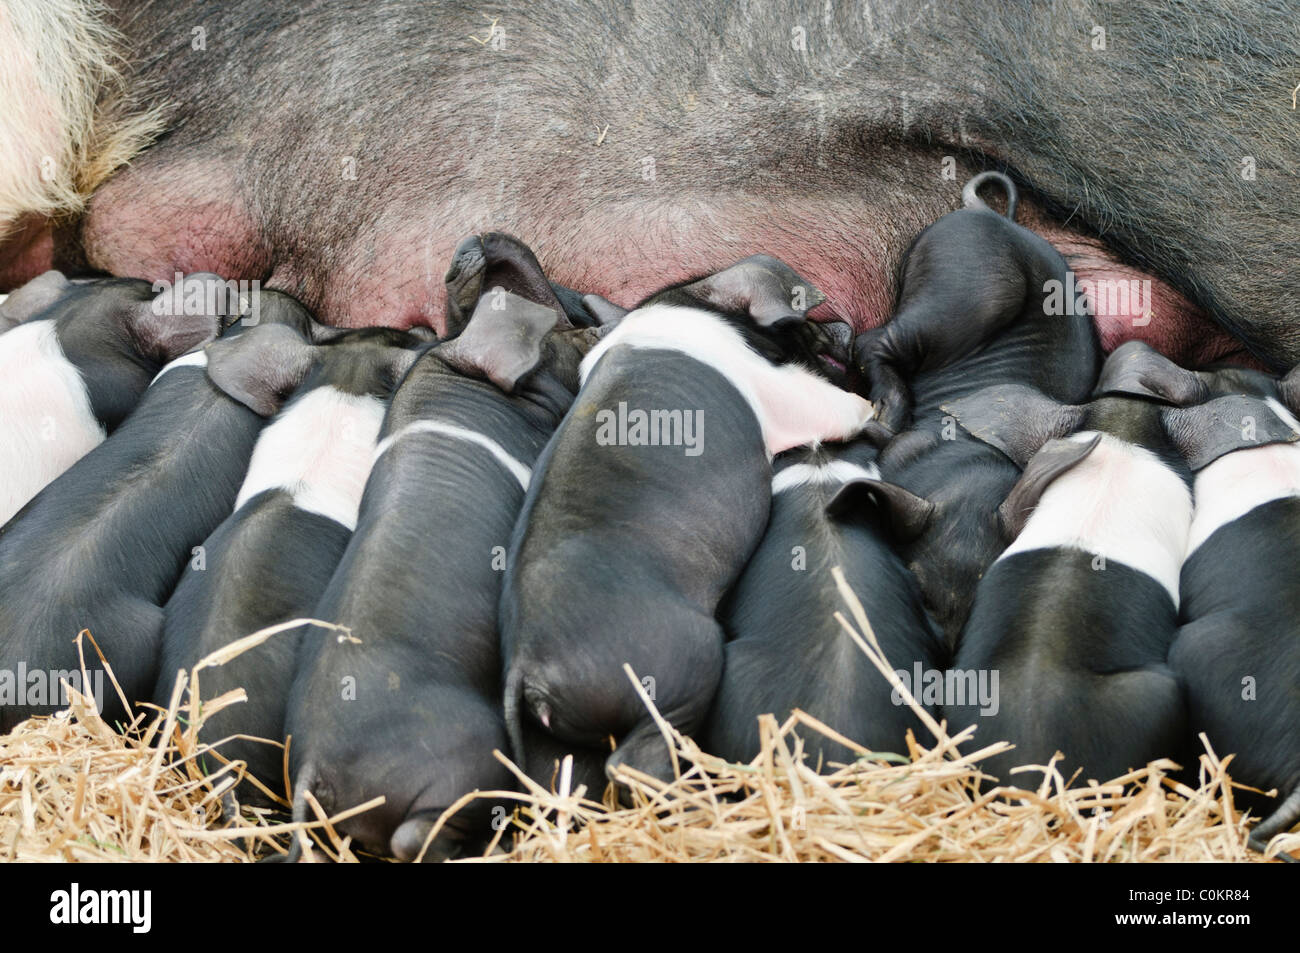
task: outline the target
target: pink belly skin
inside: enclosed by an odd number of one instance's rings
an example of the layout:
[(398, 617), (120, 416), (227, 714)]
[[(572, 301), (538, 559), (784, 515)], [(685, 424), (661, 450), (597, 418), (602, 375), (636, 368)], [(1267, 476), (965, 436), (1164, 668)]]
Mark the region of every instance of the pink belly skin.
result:
[[(666, 284), (708, 272), (760, 251), (785, 259), (829, 297), (812, 315), (821, 320), (844, 319), (860, 330), (882, 324), (891, 313), (900, 258), (914, 234), (953, 206), (950, 195), (929, 197), (888, 216), (851, 195), (780, 197), (726, 194), (676, 197), (672, 203), (631, 202), (588, 208), (581, 214), (559, 215), (551, 208), (518, 208), (484, 214), (492, 203), (430, 198), (425, 208), (377, 215), (363, 234), (299, 234), (247, 207), (246, 191), (219, 163), (197, 162), (178, 165), (172, 160), (162, 171), (137, 168), (112, 180), (97, 193), (80, 231), (86, 260), (94, 268), (118, 275), (170, 281), (176, 271), (212, 271), (232, 279), (260, 280), (264, 286), (297, 295), (326, 322), (344, 326), (430, 326), (440, 331), (444, 309), (442, 275), (455, 244), (466, 234), (491, 228), (514, 233), (532, 246), (554, 281), (629, 305)], [(1143, 339), (1186, 367), (1227, 359), (1256, 365), (1241, 345), (1168, 284), (1120, 263), (1098, 240), (1061, 227), (1030, 202), (1022, 201), (1018, 220), (1058, 247), (1080, 281), (1151, 280), (1144, 301), (1096, 302), (1098, 335), (1107, 351), (1130, 339)], [(6, 246), (8, 258), (0, 257), (0, 290), (8, 290), (59, 260), (49, 228), (34, 227)]]

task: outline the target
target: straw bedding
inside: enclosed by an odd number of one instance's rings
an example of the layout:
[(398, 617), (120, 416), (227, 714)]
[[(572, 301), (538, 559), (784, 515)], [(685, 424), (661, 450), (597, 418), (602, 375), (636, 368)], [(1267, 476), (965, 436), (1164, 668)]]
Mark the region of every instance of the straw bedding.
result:
[[(612, 793), (571, 789), (565, 764), (544, 787), (515, 770), (523, 792), (483, 792), (512, 799), (518, 809), (497, 832), (485, 855), (464, 862), (789, 861), (1017, 861), (1022, 862), (1259, 861), (1265, 858), (1246, 849), (1248, 822), (1234, 804), (1230, 757), (1219, 759), (1206, 740), (1195, 791), (1169, 777), (1172, 762), (1158, 762), (1102, 785), (1065, 778), (1052, 765), (1037, 791), (978, 790), (981, 760), (1008, 747), (1002, 741), (960, 754), (967, 732), (950, 738), (942, 725), (924, 719), (933, 738), (908, 737), (906, 752), (870, 753), (806, 714), (797, 711), (781, 725), (771, 715), (760, 718), (761, 754), (748, 765), (731, 764), (709, 755), (659, 721), (677, 755), (680, 777), (670, 785), (630, 772), (619, 778), (632, 792), (633, 807), (619, 807)], [(179, 682), (168, 711), (144, 710), (123, 734), (99, 719), (90, 700), (77, 695), (66, 713), (29, 719), (0, 740), (0, 859), (15, 861), (186, 861), (247, 862), (285, 850), (291, 836), (310, 839), (305, 859), (355, 861), (366, 858), (332, 827), (343, 817), (373, 805), (360, 805), (328, 818), (314, 804), (315, 819), (298, 826), (247, 808), (229, 818), (222, 803), (244, 766), (231, 763), (206, 778), (197, 767), (199, 724), (224, 705), (239, 703), (241, 691), (205, 701), (194, 714), (188, 699), (201, 697), (201, 671), (293, 626), (288, 623), (249, 637), (208, 658)], [(862, 754), (854, 764), (816, 768), (804, 762), (802, 738), (821, 732)], [(840, 579), (850, 617), (839, 621), (905, 698), (908, 694), (878, 653), (867, 618)], [(1275, 838), (1269, 853), (1300, 850), (1300, 832)]]

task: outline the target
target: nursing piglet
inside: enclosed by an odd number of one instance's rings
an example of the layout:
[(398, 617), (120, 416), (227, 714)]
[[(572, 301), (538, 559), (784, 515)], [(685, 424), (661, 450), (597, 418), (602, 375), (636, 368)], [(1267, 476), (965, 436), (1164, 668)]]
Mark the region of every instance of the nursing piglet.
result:
[(1300, 369), (1280, 378), (1250, 369), (1222, 368), (1196, 372), (1182, 369), (1149, 348), (1134, 341), (1116, 350), (1098, 389), (1141, 393), (1177, 404), (1194, 404), (1175, 413), (1183, 423), (1172, 433), (1194, 472), (1194, 510), (1187, 555), (1181, 571), (1181, 627), (1168, 661), (1185, 686), (1190, 734), (1205, 733), (1218, 756), (1235, 755), (1230, 771), (1235, 781), (1265, 791), (1277, 789), (1278, 800), (1238, 790), (1234, 796), (1265, 817), (1251, 832), (1251, 845), (1262, 851), (1270, 838), (1300, 822), (1300, 576), (1300, 421)]
[[(350, 538), (389, 397), (425, 342), (421, 337), (390, 329), (370, 328), (346, 332), (317, 345), (291, 326), (271, 323), (208, 347), (208, 377), (222, 390), (260, 415), (274, 418), (259, 436), (233, 512), (202, 544), (202, 558), (193, 558), (165, 607), (159, 682), (153, 700), (164, 709), (170, 701), (178, 669), (191, 670), (200, 659), (255, 631), (312, 614)], [(255, 739), (283, 740), (284, 715), (300, 630), (279, 634), (221, 665), (202, 670), (199, 685), (205, 701), (241, 687), (248, 699), (208, 716), (199, 738), (206, 744), (234, 735), (216, 749), (225, 760), (246, 762), (249, 774), (283, 798), (283, 750)], [(254, 785), (246, 781), (240, 791), (243, 800), (266, 801)], [(205, 754), (209, 773), (221, 763)]]
[[(23, 671), (46, 682), (42, 692), (7, 693), (0, 677), (0, 731), (31, 715), (51, 713), (64, 705), (57, 684), (63, 676), (79, 684), (76, 634), (87, 628), (104, 653), (129, 702), (152, 697), (165, 604), (193, 551), (231, 512), (264, 418), (215, 387), (207, 378), (205, 351), (187, 353), (164, 367), (133, 413), (112, 435), (51, 484), (0, 531), (0, 671)], [(285, 323), (306, 335), (316, 323), (292, 297), (262, 291), (256, 308), (262, 324)], [(109, 723), (127, 716), (89, 644), (84, 653), (92, 691)], [(234, 321), (223, 338), (242, 334), (243, 321)], [(206, 324), (214, 327), (218, 317), (208, 314)]]
[(658, 292), (626, 316), (582, 362), (583, 388), (537, 466), (511, 546), (501, 608), (502, 645), (507, 667), (505, 705), (518, 754), (524, 718), (571, 743), (599, 748), (613, 735), (619, 744), (605, 765), (608, 773), (625, 763), (661, 778), (672, 778), (671, 756), (647, 708), (622, 669), (628, 662), (665, 718), (684, 733), (701, 728), (722, 674), (723, 636), (715, 611), (762, 536), (771, 498), (771, 459), (776, 453), (811, 442), (852, 438), (871, 418), (872, 405), (809, 370), (819, 358), (804, 347), (805, 310), (822, 297), (781, 261), (757, 255), (717, 274)]
[[(149, 282), (133, 279), (101, 279), (71, 282), (55, 270), (30, 281), (0, 304), (0, 330), (6, 323), (13, 328), (0, 337), (0, 526), (6, 522), (42, 488), (106, 438), (129, 413), (161, 366), (217, 335), (223, 313), (183, 314), (170, 307), (173, 290), (156, 295)], [(222, 289), (214, 276), (191, 275), (186, 283)]]
[[(838, 565), (864, 607), (888, 664), (911, 674), (917, 665), (928, 670), (943, 670), (946, 649), (922, 606), (918, 584), (891, 548), (891, 539), (914, 537), (927, 521), (932, 505), (879, 478), (874, 449), (860, 441), (840, 447), (828, 445), (791, 451), (777, 458), (771, 489), (771, 514), (761, 541), (719, 613), (728, 636), (722, 679), (702, 737), (705, 749), (732, 761), (748, 762), (759, 752), (758, 715), (772, 712), (782, 721), (797, 707), (873, 751), (902, 751), (907, 730), (921, 730), (921, 723), (834, 617), (847, 610), (830, 571)], [(812, 762), (852, 762), (857, 754), (815, 732), (801, 733)]]
[(1283, 419), (1300, 411), (1300, 366), (1281, 377), (1259, 370), (1224, 364), (1210, 366), (1202, 370), (1189, 370), (1179, 366), (1142, 341), (1130, 341), (1119, 346), (1107, 359), (1094, 393), (1143, 396), (1178, 406), (1194, 406), (1218, 397), (1234, 395), (1249, 396), (1265, 402), (1275, 415)]
[[(508, 747), (501, 702), (497, 608), (507, 545), (537, 458), (574, 397), (579, 362), (599, 329), (571, 329), (529, 249), (512, 239), (491, 242), (476, 309), (461, 335), (423, 354), (393, 397), (359, 510), (357, 527), (314, 614), (351, 632), (311, 629), (304, 634), (287, 714), (296, 816), (303, 816), (308, 791), (332, 812), (381, 796), (386, 803), (337, 825), (369, 850), (408, 859), (443, 860), (491, 836), (492, 803), (480, 799), (453, 816), (435, 839), (428, 838), (440, 814), (472, 790), (514, 789), (516, 779), (492, 755)], [(456, 254), (482, 255), (482, 243), (470, 238)], [(448, 284), (466, 274), (453, 263)]]
[(1195, 473), (1195, 508), (1188, 554), (1181, 573), (1183, 624), (1168, 661), (1185, 685), (1192, 733), (1205, 732), (1218, 755), (1236, 754), (1230, 769), (1234, 780), (1264, 790), (1277, 789), (1280, 801), (1241, 791), (1242, 800), (1267, 816), (1252, 830), (1251, 845), (1262, 851), (1270, 838), (1300, 822), (1300, 443), (1300, 425), (1287, 408), (1280, 415), (1263, 400), (1232, 395), (1177, 412), (1187, 420), (1181, 440)]
[(1060, 405), (1027, 387), (989, 388), (946, 407), (966, 429), (1024, 467), (1025, 472), (997, 513), (1007, 539), (1013, 541), (981, 581), (952, 666), (955, 675), (998, 676), (998, 696), (987, 710), (968, 700), (943, 707), (953, 731), (978, 724), (975, 744), (1007, 739), (1016, 749), (981, 762), (983, 768), (1007, 784), (1036, 788), (1038, 776), (1008, 773), (1013, 765), (1045, 765), (1057, 750), (1066, 756), (1059, 768), (1067, 779), (1079, 768), (1085, 778), (1107, 780), (1159, 758), (1182, 760), (1187, 750), (1185, 706), (1179, 681), (1165, 662), (1178, 628), (1179, 574), (1192, 520), (1191, 475), (1167, 431), (1177, 424), (1172, 409), (1147, 400), (1107, 396), (1082, 406)]
[[(949, 213), (924, 230), (909, 249), (903, 263), (896, 313), (887, 324), (859, 336), (854, 348), (885, 426), (899, 435), (883, 449), (879, 462), (883, 477), (936, 505), (925, 530), (899, 550), (918, 579), (927, 605), (952, 646), (966, 620), (978, 581), (1006, 544), (992, 515), (1019, 477), (1018, 469), (999, 452), (959, 429), (941, 407), (990, 386), (1025, 385), (1067, 404), (1087, 400), (1096, 378), (1101, 355), (1086, 299), (1069, 300), (1065, 297), (1074, 286), (1066, 261), (1046, 240), (1014, 222), (1015, 190), (1011, 180), (997, 172), (974, 177), (963, 191), (966, 208)], [(1008, 195), (1008, 216), (992, 211), (977, 194), (978, 187), (989, 179), (1001, 182)]]
[(466, 326), (477, 306), (482, 293), (494, 287), (512, 288), (517, 295), (536, 302), (547, 301), (549, 306), (559, 306), (572, 328), (587, 328), (616, 323), (627, 311), (598, 294), (585, 294), (548, 280), (530, 249), (516, 238), (502, 232), (488, 232), (464, 239), (453, 252), (453, 259), (445, 275), (446, 302), (444, 316), (444, 325), (447, 338), (455, 337)]

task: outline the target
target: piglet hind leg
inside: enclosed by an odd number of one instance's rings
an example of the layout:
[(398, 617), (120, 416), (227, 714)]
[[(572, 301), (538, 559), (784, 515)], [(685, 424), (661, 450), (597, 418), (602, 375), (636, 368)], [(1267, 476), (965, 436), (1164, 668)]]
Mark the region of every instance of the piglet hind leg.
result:
[[(693, 662), (679, 671), (680, 685), (663, 678), (656, 679), (657, 697), (654, 702), (663, 719), (682, 735), (694, 735), (703, 728), (708, 711), (721, 680), (722, 668), (722, 637), (719, 631), (716, 642), (711, 642), (703, 653), (697, 654)], [(613, 781), (618, 768), (627, 767), (666, 783), (674, 782), (677, 771), (685, 771), (690, 766), (679, 759), (675, 767), (672, 753), (658, 723), (648, 711), (623, 736), (605, 762), (605, 775)], [(630, 803), (629, 791), (618, 783), (619, 798), (625, 804)], [(638, 696), (638, 704), (645, 704)]]
[[(627, 767), (669, 784), (676, 778), (672, 754), (662, 733), (654, 721), (648, 720), (624, 738), (606, 760), (606, 774), (612, 781), (620, 768)], [(624, 803), (630, 803), (630, 794), (619, 785), (619, 799)], [(687, 765), (679, 763), (676, 770), (684, 770)]]
[(1050, 246), (993, 212), (962, 210), (944, 217), (920, 235), (904, 263), (897, 312), (886, 325), (860, 335), (855, 344), (855, 358), (869, 385), (869, 397), (880, 406), (880, 420), (895, 433), (911, 424), (912, 396), (906, 382), (919, 371), (948, 367), (981, 350), (1025, 312), (1041, 276), (1064, 276), (1065, 263)]
[[(672, 783), (679, 772), (687, 770), (690, 765), (679, 758), (676, 762), (658, 723), (647, 713), (645, 718), (636, 724), (619, 742), (605, 762), (606, 776), (613, 780), (619, 768), (627, 767), (666, 783)], [(711, 688), (690, 693), (683, 693), (684, 702), (675, 708), (665, 705), (661, 712), (663, 718), (681, 734), (694, 735), (702, 728), (711, 702), (721, 678), (721, 646), (717, 666), (703, 666), (708, 669), (706, 676), (712, 684)], [(619, 800), (626, 804), (630, 803), (630, 792), (618, 784)], [(671, 702), (661, 691), (660, 697), (665, 702)]]
[[(1277, 835), (1287, 831), (1300, 822), (1300, 785), (1297, 785), (1277, 808), (1252, 830), (1248, 841), (1250, 848), (1261, 853), (1265, 851), (1270, 840)], [(1300, 862), (1300, 858), (1286, 853), (1279, 853), (1278, 858), (1288, 862)]]
[[(92, 695), (101, 709), (101, 719), (118, 730), (124, 728), (141, 709), (134, 707), (141, 701), (148, 701), (157, 676), (156, 663), (162, 636), (163, 612), (158, 606), (144, 599), (126, 597), (107, 602), (92, 616), (88, 616), (69, 628), (74, 633), (83, 628), (96, 640), (84, 639), (79, 656), (75, 639), (54, 639), (41, 648), (54, 650), (48, 657), (44, 651), (30, 653), (29, 669), (43, 668), (63, 672), (79, 672), (83, 657), (90, 684), (82, 690)], [(8, 732), (21, 720), (34, 714), (48, 714), (64, 706), (60, 704), (27, 707), (0, 706), (0, 733)], [(112, 679), (104, 669), (95, 648), (96, 643), (112, 671)], [(126, 698), (129, 708), (123, 707), (122, 696)]]
[(890, 324), (860, 334), (854, 344), (854, 357), (863, 378), (869, 382), (871, 400), (875, 403), (880, 424), (895, 434), (906, 429), (911, 421), (912, 393), (897, 365), (891, 347)]
[(490, 828), (482, 809), (475, 810), (471, 805), (448, 818), (432, 838), (442, 810), (423, 810), (410, 814), (394, 831), (390, 843), (391, 854), (401, 862), (438, 863), (461, 856), (469, 856), (486, 844)]

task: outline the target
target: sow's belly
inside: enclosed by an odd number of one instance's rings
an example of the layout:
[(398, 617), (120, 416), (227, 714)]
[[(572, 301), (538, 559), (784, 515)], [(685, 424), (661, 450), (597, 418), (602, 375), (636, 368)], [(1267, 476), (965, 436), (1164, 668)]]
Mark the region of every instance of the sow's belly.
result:
[[(493, 228), (513, 233), (533, 247), (553, 280), (627, 304), (668, 282), (712, 271), (758, 251), (781, 257), (829, 295), (815, 317), (846, 319), (861, 329), (881, 324), (891, 312), (900, 258), (917, 232), (960, 204), (960, 185), (984, 164), (1011, 166), (1043, 204), (1023, 202), (1018, 219), (1058, 246), (1081, 279), (1099, 285), (1097, 325), (1105, 346), (1141, 337), (1184, 365), (1231, 355), (1238, 346), (1170, 285), (1122, 262), (1118, 249), (1139, 249), (1151, 268), (1209, 299), (1254, 339), (1257, 354), (1294, 353), (1294, 305), (1275, 263), (1291, 259), (1284, 244), (1270, 246), (1266, 268), (1251, 268), (1251, 241), (1287, 242), (1295, 199), (1269, 171), (1286, 125), (1280, 118), (1163, 95), (1168, 89), (1219, 88), (1218, 57), (1118, 46), (1101, 56), (1065, 57), (1051, 18), (951, 5), (844, 4), (818, 19), (795, 3), (723, 6), (708, 17), (682, 17), (680, 5), (653, 0), (630, 6), (566, 1), (521, 5), (486, 28), (480, 10), (461, 5), (400, 2), (323, 4), (272, 11), (237, 0), (201, 16), (185, 4), (115, 0), (126, 87), (140, 107), (159, 110), (162, 134), (76, 171), (75, 180), (94, 183), (88, 206), (48, 209), (36, 200), (6, 204), (6, 174), (39, 191), (41, 149), (53, 156), (48, 104), (37, 90), (9, 116), (31, 158), (0, 172), (0, 294), (53, 264), (166, 281), (177, 272), (207, 271), (293, 293), (328, 322), (340, 325), (441, 325), (444, 266), (461, 237)], [(1214, 153), (1223, 138), (1256, 144), (1261, 171), (1248, 198), (1212, 186), (1231, 164)], [(1233, 62), (1232, 81), (1264, 91), (1272, 49), (1260, 39), (1258, 62)], [(1161, 8), (1159, 43), (1199, 34), (1198, 27)], [(1035, 88), (1001, 69), (1002, 57), (1028, 62)], [(791, 48), (791, 23), (805, 30), (806, 51)], [(1181, 82), (1159, 71), (1202, 71)]]
[[(819, 320), (847, 320), (858, 331), (884, 323), (892, 311), (901, 257), (913, 235), (959, 203), (958, 187), (905, 222), (840, 194), (792, 198), (726, 192), (654, 202), (616, 202), (579, 212), (580, 196), (561, 206), (516, 207), (488, 221), (474, 213), (474, 203), (436, 204), (439, 190), (433, 190), (422, 207), (407, 209), (392, 228), (352, 233), (327, 247), (279, 247), (249, 241), (251, 228), (239, 209), (181, 202), (187, 213), (161, 215), (154, 196), (172, 193), (166, 169), (153, 188), (127, 194), (111, 185), (93, 209), (86, 226), (88, 263), (110, 273), (170, 281), (176, 272), (212, 271), (229, 277), (253, 279), (300, 297), (327, 322), (345, 326), (431, 326), (440, 331), (444, 309), (443, 265), (462, 236), (487, 226), (520, 236), (534, 248), (554, 281), (630, 306), (667, 283), (710, 272), (759, 251), (785, 260), (827, 294), (828, 301), (812, 313)], [(1091, 294), (1099, 336), (1107, 351), (1133, 338), (1145, 340), (1184, 365), (1195, 366), (1240, 353), (1242, 347), (1166, 283), (1118, 263), (1100, 243), (1054, 225), (1022, 205), (1019, 218), (1054, 243)]]

